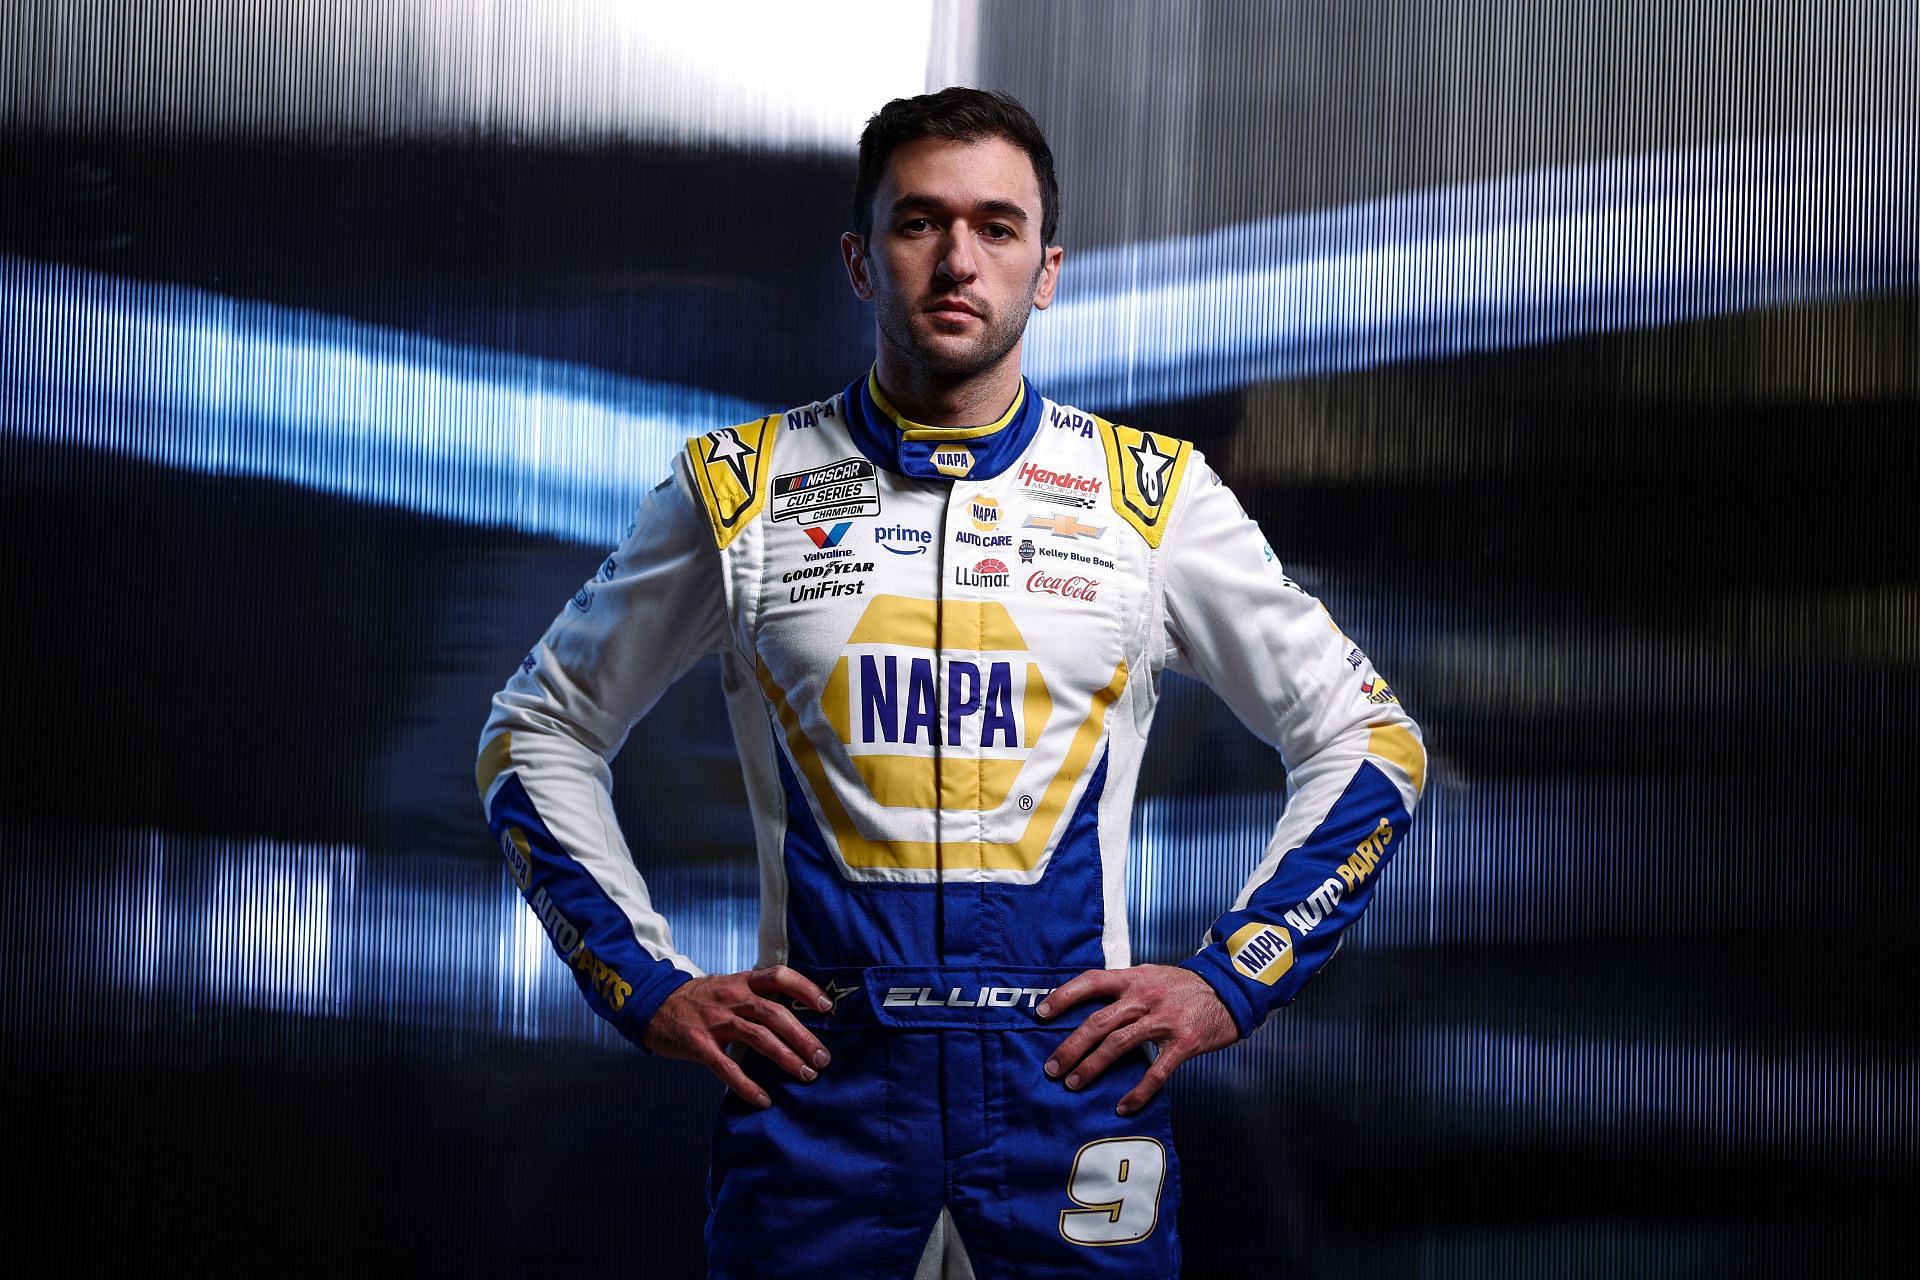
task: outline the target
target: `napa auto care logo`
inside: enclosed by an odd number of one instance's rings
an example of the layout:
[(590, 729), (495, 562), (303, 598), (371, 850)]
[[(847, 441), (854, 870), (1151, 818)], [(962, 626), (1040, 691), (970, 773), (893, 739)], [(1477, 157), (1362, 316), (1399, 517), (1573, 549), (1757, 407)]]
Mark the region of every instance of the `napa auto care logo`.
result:
[(997, 500), (989, 496), (980, 496), (971, 500), (969, 507), (969, 517), (974, 527), (982, 532), (992, 532), (998, 528), (1000, 517), (1000, 510)]
[(1095, 602), (1100, 581), (1080, 575), (1063, 576), (1049, 574), (1042, 570), (1036, 570), (1026, 579), (1025, 590), (1030, 593), (1049, 594), (1068, 599), (1086, 602)]
[(970, 569), (963, 565), (955, 569), (955, 580), (958, 585), (981, 587), (1006, 587), (1010, 579), (1010, 571), (1005, 563), (997, 558), (988, 557), (980, 560)]

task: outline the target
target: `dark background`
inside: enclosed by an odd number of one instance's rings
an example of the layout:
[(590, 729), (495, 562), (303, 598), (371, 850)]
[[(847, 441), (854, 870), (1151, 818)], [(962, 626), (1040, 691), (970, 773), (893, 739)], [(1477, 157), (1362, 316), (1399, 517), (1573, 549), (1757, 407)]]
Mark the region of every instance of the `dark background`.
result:
[[(10, 712), (0, 820), (0, 1064), (9, 1100), (9, 1220), (52, 1242), (67, 1269), (180, 1259), (214, 1271), (342, 1265), (700, 1274), (704, 1147), (719, 1088), (696, 1068), (644, 1058), (594, 1022), (499, 867), (470, 780), (486, 699), (613, 542), (677, 436), (833, 392), (870, 360), (870, 323), (837, 264), (859, 122), (812, 117), (828, 81), (871, 76), (872, 101), (958, 79), (1018, 94), (1051, 132), (1065, 185), (1063, 306), (1033, 321), (1030, 369), (1042, 390), (1198, 441), (1289, 565), (1391, 677), (1434, 752), (1420, 823), (1337, 964), (1257, 1037), (1176, 1077), (1189, 1276), (1850, 1276), (1904, 1272), (1920, 1116), (1911, 735), (1920, 700), (1920, 544), (1907, 503), (1920, 477), (1919, 19), (1900, 4), (991, 3), (926, 7), (919, 44), (873, 20), (814, 50), (762, 49), (761, 10), (721, 14), (741, 60), (792, 58), (735, 120), (701, 123), (731, 89), (659, 68), (712, 66), (715, 35), (604, 6), (428, 5), (375, 17), (346, 5), (26, 3), (0, 17), (0, 491), (11, 622), (0, 641)], [(747, 816), (713, 667), (700, 666), (635, 731), (614, 772), (623, 825), (684, 950), (715, 970), (751, 963), (756, 889)], [(1283, 770), (1203, 688), (1172, 680), (1142, 781), (1132, 913), (1139, 959), (1183, 956), (1251, 868), (1280, 804)]]

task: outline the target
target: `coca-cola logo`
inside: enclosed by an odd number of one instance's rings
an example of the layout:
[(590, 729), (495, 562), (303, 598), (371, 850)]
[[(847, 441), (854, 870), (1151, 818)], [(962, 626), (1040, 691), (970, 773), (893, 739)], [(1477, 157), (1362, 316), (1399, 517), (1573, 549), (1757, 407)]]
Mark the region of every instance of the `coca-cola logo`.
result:
[(1057, 576), (1036, 570), (1027, 579), (1026, 590), (1031, 593), (1044, 593), (1087, 602), (1095, 602), (1099, 581), (1079, 575)]

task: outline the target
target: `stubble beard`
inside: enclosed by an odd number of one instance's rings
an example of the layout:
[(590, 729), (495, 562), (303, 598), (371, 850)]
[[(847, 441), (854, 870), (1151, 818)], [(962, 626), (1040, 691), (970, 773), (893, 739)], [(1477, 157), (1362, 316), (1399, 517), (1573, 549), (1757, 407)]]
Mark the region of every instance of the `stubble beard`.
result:
[[(1031, 306), (1016, 307), (1004, 315), (970, 296), (968, 304), (982, 311), (980, 332), (957, 349), (949, 337), (937, 346), (925, 342), (913, 326), (913, 314), (901, 306), (894, 291), (883, 289), (876, 294), (876, 320), (883, 339), (919, 369), (945, 382), (962, 383), (996, 366), (1019, 344), (1030, 316)], [(1030, 299), (1045, 263), (1036, 270), (1025, 295)]]

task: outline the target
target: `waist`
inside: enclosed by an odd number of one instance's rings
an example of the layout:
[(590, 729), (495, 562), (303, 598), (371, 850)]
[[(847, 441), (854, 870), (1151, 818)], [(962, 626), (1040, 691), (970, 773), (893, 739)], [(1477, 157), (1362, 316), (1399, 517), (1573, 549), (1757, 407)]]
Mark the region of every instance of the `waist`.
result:
[(806, 1026), (830, 1030), (932, 1030), (949, 1029), (1015, 1031), (1075, 1027), (1104, 1002), (1086, 1002), (1042, 1019), (1037, 1007), (1052, 991), (1085, 970), (1081, 968), (1055, 968), (915, 966), (876, 966), (860, 968), (812, 968), (796, 965), (795, 969), (814, 981), (836, 1003), (830, 1013), (796, 1006), (796, 1014)]

